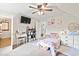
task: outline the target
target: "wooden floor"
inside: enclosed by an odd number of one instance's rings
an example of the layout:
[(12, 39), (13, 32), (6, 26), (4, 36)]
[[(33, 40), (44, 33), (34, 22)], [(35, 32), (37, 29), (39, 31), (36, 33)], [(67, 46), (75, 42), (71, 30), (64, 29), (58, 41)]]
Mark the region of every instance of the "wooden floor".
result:
[(1, 48), (11, 45), (11, 38), (0, 38), (0, 48)]

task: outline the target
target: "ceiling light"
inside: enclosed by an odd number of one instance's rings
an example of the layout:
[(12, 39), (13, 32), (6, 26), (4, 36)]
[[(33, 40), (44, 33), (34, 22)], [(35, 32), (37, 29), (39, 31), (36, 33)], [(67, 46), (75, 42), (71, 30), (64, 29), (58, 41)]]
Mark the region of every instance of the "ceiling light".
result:
[(41, 11), (37, 13), (40, 15), (43, 15), (45, 13)]

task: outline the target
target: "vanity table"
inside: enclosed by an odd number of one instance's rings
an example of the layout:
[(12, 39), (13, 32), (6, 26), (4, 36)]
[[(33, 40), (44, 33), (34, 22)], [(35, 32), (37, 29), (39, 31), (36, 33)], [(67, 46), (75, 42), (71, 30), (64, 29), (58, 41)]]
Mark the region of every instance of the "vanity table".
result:
[(16, 37), (17, 41), (17, 45), (19, 45), (27, 42), (26, 37), (27, 39), (27, 37), (26, 33), (22, 33), (24, 34), (17, 34)]

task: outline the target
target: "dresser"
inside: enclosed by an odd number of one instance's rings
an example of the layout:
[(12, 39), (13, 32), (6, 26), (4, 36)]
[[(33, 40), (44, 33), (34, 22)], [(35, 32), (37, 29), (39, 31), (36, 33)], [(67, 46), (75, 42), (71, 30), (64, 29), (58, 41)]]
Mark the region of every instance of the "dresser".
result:
[(71, 36), (67, 35), (69, 36), (62, 35), (61, 38), (62, 44), (67, 46), (79, 49), (79, 35)]

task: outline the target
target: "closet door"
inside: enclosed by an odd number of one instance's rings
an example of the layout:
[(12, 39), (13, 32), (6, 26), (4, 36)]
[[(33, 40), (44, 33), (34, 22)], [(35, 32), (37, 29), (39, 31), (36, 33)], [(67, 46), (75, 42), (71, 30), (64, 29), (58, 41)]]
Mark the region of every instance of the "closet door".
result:
[(46, 31), (46, 22), (41, 22), (41, 34), (44, 34), (42, 35), (41, 36), (41, 37), (45, 37)]
[(36, 39), (37, 39), (41, 38), (41, 22), (40, 21), (36, 21)]

